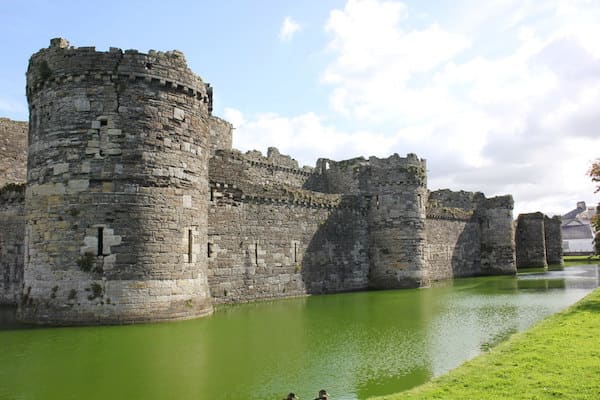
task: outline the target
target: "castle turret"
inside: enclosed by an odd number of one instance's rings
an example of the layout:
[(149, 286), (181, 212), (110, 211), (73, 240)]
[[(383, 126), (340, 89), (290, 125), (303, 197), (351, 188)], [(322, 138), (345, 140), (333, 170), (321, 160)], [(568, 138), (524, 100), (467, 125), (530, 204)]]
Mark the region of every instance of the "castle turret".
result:
[(479, 201), (477, 212), (479, 217), (481, 234), (481, 275), (491, 275), (516, 274), (515, 255), (515, 235), (513, 225), (513, 215), (514, 201), (511, 195), (493, 197), (488, 199), (481, 195)]
[(521, 214), (518, 217), (516, 227), (516, 262), (517, 268), (538, 267), (547, 268), (545, 237), (544, 216), (540, 211), (535, 213)]
[(65, 39), (52, 39), (50, 48), (41, 50), (31, 57), (27, 74), (27, 92), (30, 114), (27, 188), (26, 193), (26, 254), (23, 298), (18, 313), (21, 320), (39, 323), (72, 324), (121, 323), (191, 318), (211, 313), (212, 307), (207, 282), (207, 228), (209, 129), (211, 94), (202, 80), (188, 69), (183, 54), (177, 51), (140, 53), (112, 48), (107, 52), (98, 52), (93, 48), (72, 48)]
[(368, 174), (366, 180), (366, 192), (370, 193), (369, 224), (369, 247), (370, 265), (369, 284), (371, 288), (383, 289), (424, 286), (430, 283), (425, 258), (425, 249), (426, 237), (425, 226), (427, 191), (426, 184), (426, 163), (413, 154), (409, 154), (406, 158), (401, 158), (396, 154), (386, 159), (370, 158)]
[(560, 216), (553, 216), (552, 218), (545, 216), (544, 219), (544, 232), (546, 251), (546, 258), (548, 265), (563, 265), (562, 233), (561, 228), (562, 220)]

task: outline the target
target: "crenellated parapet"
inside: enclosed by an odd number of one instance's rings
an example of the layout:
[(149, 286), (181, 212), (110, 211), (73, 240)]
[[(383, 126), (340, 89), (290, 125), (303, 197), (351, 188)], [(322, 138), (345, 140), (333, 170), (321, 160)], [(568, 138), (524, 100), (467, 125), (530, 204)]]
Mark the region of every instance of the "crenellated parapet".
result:
[(225, 204), (234, 205), (238, 205), (243, 203), (252, 204), (278, 205), (295, 207), (335, 209), (342, 208), (349, 208), (366, 211), (367, 204), (361, 196), (322, 193), (300, 189), (290, 188), (283, 186), (251, 186), (245, 185), (243, 188), (235, 184), (231, 184), (215, 182), (211, 182), (211, 204), (216, 206)]
[(279, 185), (294, 188), (304, 188), (313, 175), (313, 170), (308, 167), (299, 168), (297, 162), (288, 156), (281, 155), (275, 148), (271, 148), (266, 157), (258, 151), (253, 151), (242, 153), (237, 150), (217, 150), (210, 160), (209, 169), (210, 180), (214, 182), (235, 184), (240, 187), (265, 186)]
[(395, 190), (399, 187), (427, 188), (426, 161), (423, 159), (419, 159), (414, 153), (410, 153), (405, 157), (399, 157), (397, 153), (387, 158), (369, 157), (370, 176), (368, 181), (369, 183), (370, 192)]
[(51, 39), (51, 46), (46, 49), (42, 49), (31, 57), (27, 73), (27, 96), (31, 97), (44, 88), (61, 86), (69, 82), (88, 82), (92, 84), (106, 82), (116, 83), (120, 81), (142, 81), (150, 85), (194, 97), (207, 105), (207, 109), (212, 107), (212, 89), (188, 68), (185, 58), (182, 52), (176, 50), (165, 52), (151, 50), (147, 53), (142, 53), (136, 50), (122, 50), (118, 48), (110, 48), (108, 52), (96, 51), (95, 47), (72, 47), (67, 40), (61, 38)]
[(214, 155), (215, 151), (219, 150), (232, 151), (232, 139), (233, 127), (231, 123), (215, 116), (211, 116), (209, 120), (209, 124), (210, 144), (211, 155)]

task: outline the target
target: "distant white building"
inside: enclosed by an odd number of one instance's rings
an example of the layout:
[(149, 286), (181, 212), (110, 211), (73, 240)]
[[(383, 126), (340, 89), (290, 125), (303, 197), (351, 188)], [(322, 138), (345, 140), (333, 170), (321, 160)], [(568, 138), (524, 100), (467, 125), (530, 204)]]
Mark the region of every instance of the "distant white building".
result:
[(595, 233), (591, 221), (592, 217), (596, 214), (596, 207), (586, 207), (586, 202), (577, 202), (577, 208), (562, 216), (562, 223), (561, 227), (563, 243), (563, 252), (565, 255), (584, 254), (593, 254), (594, 250), (593, 242)]

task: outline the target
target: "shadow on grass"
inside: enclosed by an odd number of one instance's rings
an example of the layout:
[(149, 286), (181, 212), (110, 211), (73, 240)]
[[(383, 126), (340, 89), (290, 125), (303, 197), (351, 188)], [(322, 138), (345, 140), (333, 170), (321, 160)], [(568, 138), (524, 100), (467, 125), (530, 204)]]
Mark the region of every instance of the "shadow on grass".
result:
[(577, 305), (576, 311), (585, 311), (596, 312), (600, 312), (600, 300), (590, 300), (578, 306)]

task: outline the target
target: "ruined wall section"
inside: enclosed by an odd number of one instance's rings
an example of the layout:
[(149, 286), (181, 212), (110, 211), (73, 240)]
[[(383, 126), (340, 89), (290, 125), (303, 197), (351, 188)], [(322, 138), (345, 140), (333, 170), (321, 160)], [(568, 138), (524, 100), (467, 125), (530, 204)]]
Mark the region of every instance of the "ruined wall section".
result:
[(451, 279), (455, 277), (460, 277), (478, 275), (481, 269), (481, 227), (475, 211), (478, 206), (478, 198), (475, 193), (462, 191), (456, 192), (444, 189), (428, 193), (426, 228), (427, 243), (426, 256), (430, 279), (435, 280)]
[(232, 124), (220, 118), (211, 115), (209, 119), (209, 146), (211, 155), (214, 155), (215, 150), (232, 150), (232, 136), (233, 128)]
[(514, 236), (512, 222), (513, 201), (511, 196), (504, 196), (487, 199), (483, 194), (460, 191), (439, 190), (429, 193), (427, 212), (427, 257), (431, 280), (437, 280), (470, 276), (508, 274), (516, 273), (514, 257)]
[(260, 299), (367, 289), (369, 268), (367, 249), (367, 230), (364, 205), (360, 198), (318, 193), (288, 188), (245, 187), (243, 191), (238, 186), (212, 183), (213, 198), (209, 213), (209, 283), (214, 301), (218, 303), (250, 301)]
[(52, 39), (50, 48), (41, 50), (31, 57), (27, 77), (27, 93), (30, 110), (28, 177), (26, 204), (28, 251), (25, 264), (23, 301), (19, 310), (20, 319), (31, 322), (69, 324), (114, 323), (190, 318), (212, 312), (207, 280), (206, 242), (207, 238), (209, 120), (210, 99), (203, 81), (189, 70), (182, 54), (176, 51), (164, 53), (151, 51), (147, 54), (111, 48), (109, 52), (98, 52), (93, 48), (73, 48), (63, 39)]
[(324, 193), (347, 194), (368, 194), (368, 179), (370, 167), (369, 161), (362, 157), (352, 159), (339, 161), (323, 158), (318, 159), (314, 173), (305, 183), (304, 188), (310, 190)]
[(544, 221), (544, 215), (540, 212), (535, 213), (521, 214), (517, 218), (515, 238), (516, 246), (516, 260), (517, 268), (525, 268), (538, 267), (547, 268), (545, 236)]
[(477, 212), (481, 228), (481, 270), (478, 275), (497, 275), (516, 274), (515, 249), (515, 234), (513, 218), (514, 199), (509, 195), (490, 198), (480, 197)]
[(254, 191), (256, 187), (271, 187), (282, 186), (301, 189), (313, 174), (313, 170), (308, 167), (299, 168), (297, 162), (288, 156), (280, 154), (276, 148), (270, 147), (266, 157), (256, 150), (244, 154), (236, 150), (229, 151), (221, 150), (216, 151), (210, 162), (209, 173), (211, 182), (234, 185), (242, 189)]
[(544, 232), (546, 251), (546, 260), (548, 265), (563, 265), (562, 233), (561, 226), (562, 221), (560, 216), (549, 217), (545, 216), (544, 219)]
[(0, 188), (10, 183), (24, 183), (26, 179), (27, 151), (27, 138), (28, 126), (27, 122), (21, 121), (15, 121), (5, 118), (0, 118)]
[(24, 197), (25, 191), (25, 185), (9, 184), (0, 189), (0, 305), (17, 305), (19, 299), (22, 291), (25, 241), (25, 201)]
[(368, 170), (358, 176), (366, 176), (359, 184), (368, 195), (369, 207), (368, 219), (369, 229), (370, 288), (386, 289), (423, 286), (429, 284), (430, 279), (425, 258), (426, 234), (425, 223), (427, 194), (426, 169), (426, 162), (411, 153), (404, 159), (395, 154), (386, 159), (369, 157)]

